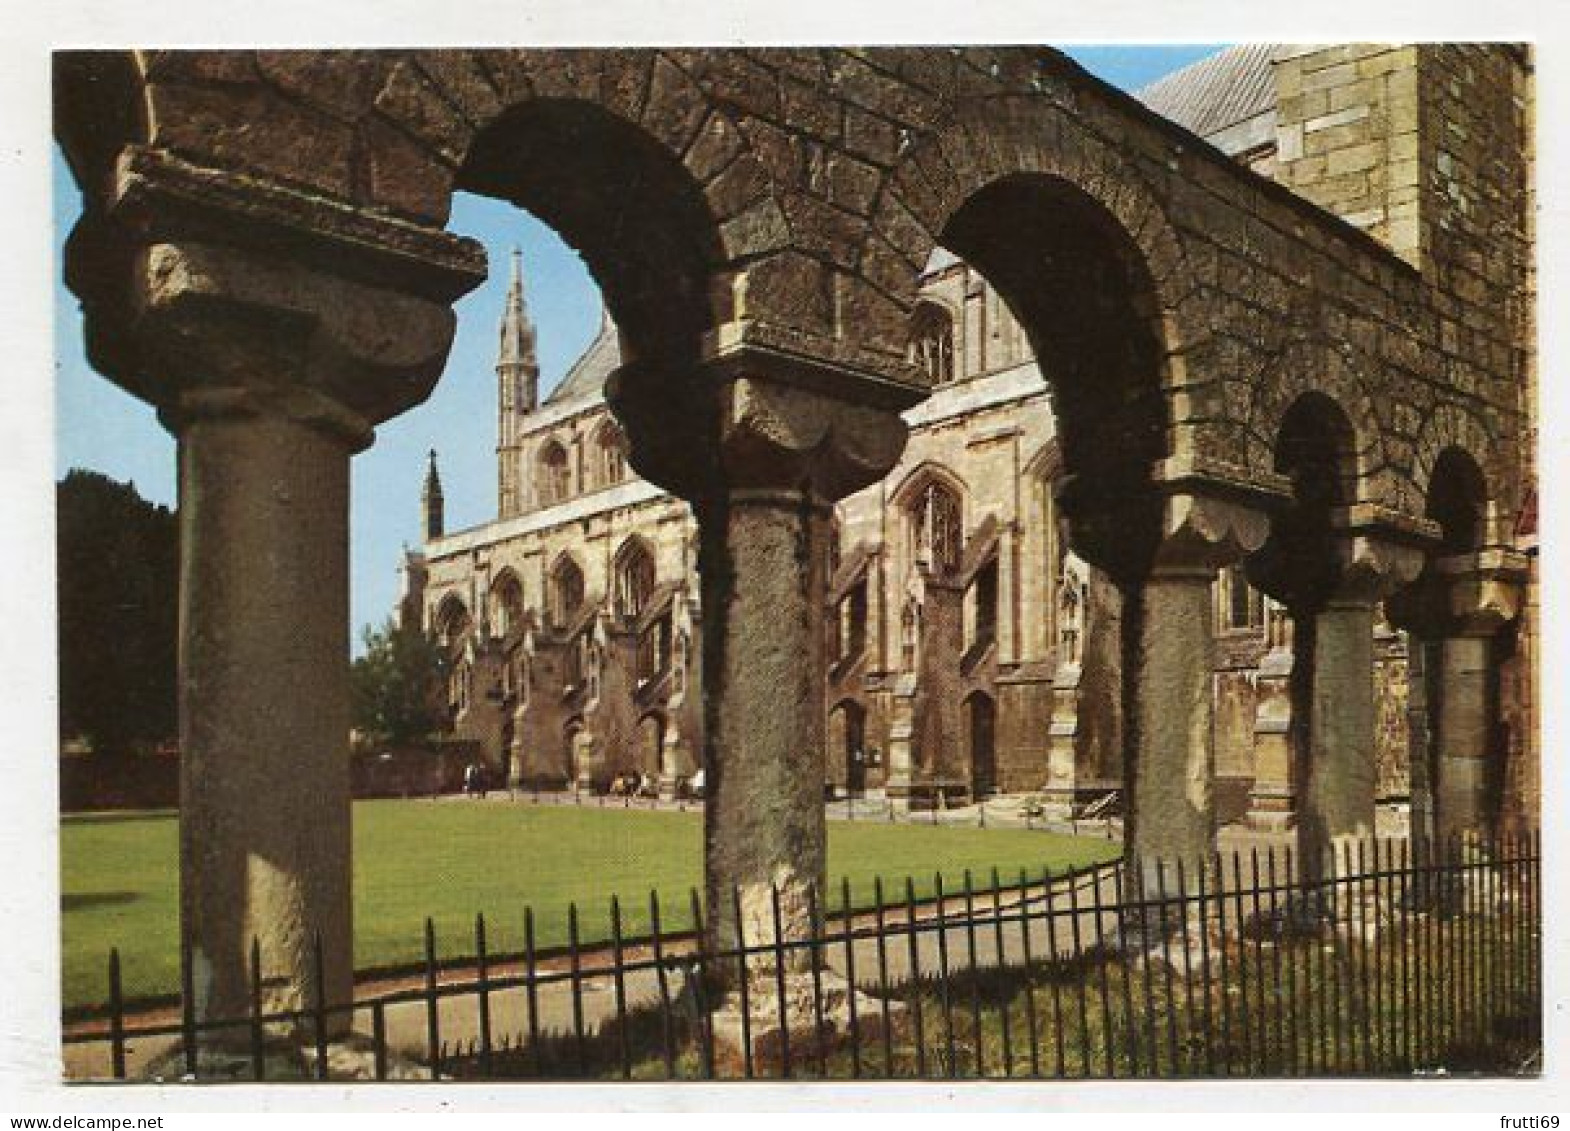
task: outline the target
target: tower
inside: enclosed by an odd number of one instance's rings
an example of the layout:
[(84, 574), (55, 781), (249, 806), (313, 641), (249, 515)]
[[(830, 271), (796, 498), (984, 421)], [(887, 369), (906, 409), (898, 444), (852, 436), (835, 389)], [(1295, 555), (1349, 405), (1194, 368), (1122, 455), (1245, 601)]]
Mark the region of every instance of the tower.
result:
[(444, 499), (436, 461), (436, 452), (433, 448), (429, 453), (429, 462), (427, 474), (421, 497), (422, 503), (422, 538), (425, 544), (440, 538), (444, 535)]
[(512, 251), (511, 280), (500, 325), (498, 357), (496, 368), (498, 383), (498, 517), (506, 518), (517, 514), (521, 505), (519, 489), (520, 443), (523, 421), (537, 407), (539, 370), (534, 328), (528, 317), (523, 291), (520, 248)]

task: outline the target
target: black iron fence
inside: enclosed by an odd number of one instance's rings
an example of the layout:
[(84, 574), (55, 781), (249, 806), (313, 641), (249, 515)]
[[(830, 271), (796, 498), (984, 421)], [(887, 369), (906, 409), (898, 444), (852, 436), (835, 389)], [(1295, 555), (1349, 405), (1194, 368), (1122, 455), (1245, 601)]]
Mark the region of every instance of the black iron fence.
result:
[[(1405, 840), (1345, 845), (1319, 876), (1304, 875), (1290, 849), (1221, 853), (1199, 865), (1097, 866), (1057, 875), (934, 878), (931, 897), (918, 900), (914, 883), (856, 902), (846, 882), (826, 906), (811, 892), (804, 908), (775, 891), (759, 905), (733, 892), (733, 921), (749, 923), (742, 946), (704, 945), (705, 906), (689, 896), (696, 933), (666, 933), (659, 896), (650, 893), (648, 934), (625, 937), (621, 903), (610, 902), (610, 945), (582, 946), (578, 908), (569, 908), (567, 947), (536, 949), (533, 914), (525, 910), (522, 953), (491, 954), (482, 916), (462, 956), (443, 956), (428, 920), (423, 970), (343, 1004), (312, 999), (305, 1009), (268, 1011), (254, 944), (252, 1007), (247, 1017), (198, 1021), (188, 983), (179, 1015), (129, 1016), (122, 1001), (117, 954), (109, 957), (109, 1016), (67, 1028), (67, 1074), (87, 1078), (376, 1079), (1123, 1078), (1398, 1075), (1536, 1072), (1541, 1038), (1540, 854), (1535, 837), (1444, 844), (1417, 861)], [(816, 927), (792, 938), (792, 915)]]

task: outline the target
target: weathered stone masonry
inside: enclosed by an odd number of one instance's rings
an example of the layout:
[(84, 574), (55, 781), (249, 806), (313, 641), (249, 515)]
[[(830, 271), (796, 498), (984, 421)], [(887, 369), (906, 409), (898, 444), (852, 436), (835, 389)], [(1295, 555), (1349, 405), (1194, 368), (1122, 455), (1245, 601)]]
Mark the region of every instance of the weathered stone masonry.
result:
[[(321, 931), (334, 997), (348, 985), (348, 853), (346, 785), (333, 752), (344, 746), (346, 508), (337, 494), (302, 496), (293, 477), (339, 483), (373, 425), (421, 401), (440, 371), (452, 336), (451, 305), (486, 269), (476, 245), (442, 231), (456, 187), (512, 199), (550, 223), (583, 254), (620, 326), (624, 363), (608, 388), (637, 472), (692, 502), (703, 530), (705, 761), (712, 778), (707, 849), (711, 893), (740, 886), (745, 910), (771, 882), (793, 893), (822, 876), (821, 672), (803, 664), (783, 686), (756, 677), (779, 662), (781, 609), (810, 631), (826, 596), (824, 508), (879, 478), (900, 456), (905, 411), (927, 392), (905, 349), (921, 272), (940, 243), (987, 275), (1018, 315), (1050, 387), (1066, 471), (1060, 499), (1075, 550), (1116, 583), (1126, 624), (1124, 769), (1131, 783), (1130, 853), (1194, 856), (1208, 848), (1212, 822), (1209, 586), (1218, 570), (1262, 548), (1286, 513), (1331, 523), (1332, 572), (1384, 591), (1422, 569), (1416, 610), (1458, 681), (1473, 678), (1464, 639), (1516, 616), (1508, 598), (1522, 565), (1504, 545), (1521, 501), (1524, 265), (1482, 255), (1502, 231), (1525, 231), (1525, 193), (1495, 163), (1527, 146), (1493, 115), (1516, 101), (1478, 102), (1466, 85), (1526, 87), (1526, 62), (1506, 49), (1419, 47), (1419, 68), (1451, 73), (1459, 92), (1419, 102), (1418, 247), (1463, 265), (1443, 280), (1283, 188), (1255, 176), (1046, 49), (238, 52), (72, 52), (58, 57), (58, 132), (85, 200), (66, 263), (96, 367), (160, 409), (182, 446), (183, 597), (183, 919), (203, 961), (203, 1015), (243, 1012), (246, 963), (234, 922), (270, 923), (284, 941), (270, 953), (296, 993), (307, 983), (303, 937)], [(1326, 504), (1281, 438), (1308, 393), (1330, 400), (1302, 441), (1351, 465), (1342, 496)], [(1438, 737), (1440, 783), (1466, 757), (1477, 722), (1454, 702)], [(209, 539), (237, 527), (288, 554), (220, 554)], [(307, 813), (314, 837), (276, 835), (280, 821)], [(721, 901), (709, 924), (720, 939), (738, 928)], [(1440, 787), (1441, 815), (1473, 804)], [(764, 804), (768, 828), (748, 829), (749, 802)], [(301, 686), (322, 701), (306, 719), (298, 709)], [(266, 678), (224, 679), (237, 659)], [(1320, 836), (1349, 831), (1333, 811)]]

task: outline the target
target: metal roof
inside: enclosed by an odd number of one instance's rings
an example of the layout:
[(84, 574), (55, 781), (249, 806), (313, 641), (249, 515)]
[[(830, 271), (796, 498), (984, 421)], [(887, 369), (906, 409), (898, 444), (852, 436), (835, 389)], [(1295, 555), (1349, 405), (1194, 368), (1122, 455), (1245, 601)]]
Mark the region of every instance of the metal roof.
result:
[(1230, 47), (1174, 72), (1135, 93), (1135, 97), (1156, 112), (1206, 139), (1242, 122), (1275, 109), (1276, 95), (1270, 60), (1282, 44), (1254, 43)]
[(562, 405), (581, 400), (586, 401), (603, 396), (603, 387), (610, 374), (622, 364), (618, 331), (607, 310), (602, 305), (602, 318), (598, 334), (572, 366), (560, 382), (544, 400), (545, 404)]

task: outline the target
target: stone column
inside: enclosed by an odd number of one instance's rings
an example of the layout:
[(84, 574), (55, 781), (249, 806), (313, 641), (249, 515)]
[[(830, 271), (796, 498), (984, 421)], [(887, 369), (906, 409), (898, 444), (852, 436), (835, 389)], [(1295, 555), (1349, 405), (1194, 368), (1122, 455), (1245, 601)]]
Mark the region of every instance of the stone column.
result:
[(1399, 610), (1404, 627), (1427, 642), (1426, 659), (1438, 669), (1426, 673), (1427, 713), (1432, 735), (1432, 780), (1421, 781), (1414, 761), (1414, 795), (1424, 785), (1433, 810), (1432, 829), (1441, 851), (1457, 837), (1494, 834), (1497, 813), (1491, 811), (1490, 792), (1500, 767), (1490, 762), (1502, 756), (1497, 728), (1499, 707), (1494, 645), (1500, 631), (1519, 614), (1527, 563), (1522, 556), (1508, 549), (1487, 549), (1476, 553), (1431, 561), (1420, 582), (1404, 594)]
[(1378, 539), (1353, 531), (1343, 539), (1340, 578), (1315, 616), (1307, 742), (1298, 824), (1300, 862), (1306, 879), (1326, 878), (1337, 873), (1343, 859), (1375, 835), (1377, 781), (1374, 629), (1378, 602), (1415, 579), (1422, 564), (1422, 552), (1413, 545)]
[(1143, 588), (1127, 595), (1125, 619), (1136, 619), (1138, 636), (1131, 767), (1131, 825), (1124, 848), (1131, 862), (1147, 868), (1159, 859), (1170, 867), (1180, 859), (1191, 865), (1209, 858), (1214, 848), (1212, 690), (1213, 601), (1211, 588), (1220, 569), (1261, 545), (1268, 529), (1265, 515), (1249, 507), (1194, 494), (1176, 494), (1165, 501), (1165, 535)]
[[(747, 327), (725, 326), (717, 334), (705, 371), (713, 397), (699, 406), (713, 431), (701, 459), (670, 442), (670, 429), (693, 426), (693, 411), (676, 420), (658, 376), (626, 366), (612, 378), (607, 394), (626, 426), (635, 466), (651, 478), (675, 483), (693, 499), (700, 530), (705, 770), (705, 876), (708, 940), (717, 947), (735, 948), (741, 929), (749, 946), (774, 939), (773, 892), (779, 892), (782, 935), (791, 939), (811, 933), (807, 891), (825, 884), (824, 749), (826, 676), (824, 641), (831, 503), (887, 474), (903, 449), (907, 430), (896, 409), (918, 396), (914, 391), (868, 390), (858, 374), (815, 362), (784, 366), (777, 352), (748, 345)], [(882, 406), (851, 403), (858, 392)], [(702, 467), (710, 468), (708, 481), (693, 481)], [(818, 390), (843, 388), (847, 400)]]
[(1493, 821), (1485, 805), (1490, 755), (1498, 753), (1492, 749), (1497, 706), (1491, 694), (1493, 638), (1498, 626), (1485, 622), (1465, 626), (1439, 643), (1441, 697), (1437, 712), (1437, 747), (1436, 832), (1441, 844), (1449, 844), (1453, 838), (1488, 832)]
[(188, 940), (198, 1018), (242, 1018), (249, 1010), (251, 940), (258, 940), (267, 977), (282, 979), (270, 994), (272, 1008), (296, 1007), (314, 998), (314, 938), (321, 941), (326, 1000), (345, 1003), (353, 994), (348, 736), (348, 517), (350, 453), (366, 439), (307, 420), (245, 395), (228, 393), (187, 398), (179, 423), (179, 495), (182, 548), (180, 617), (181, 899), (183, 936)]
[(1256, 681), (1256, 706), (1254, 731), (1255, 773), (1250, 798), (1249, 827), (1276, 832), (1289, 828), (1297, 811), (1297, 782), (1294, 774), (1292, 688), (1294, 661), (1293, 618), (1287, 609), (1272, 599), (1266, 605), (1267, 641), (1269, 647), (1259, 664)]
[(716, 693), (708, 715), (709, 772), (706, 783), (710, 799), (705, 811), (705, 855), (711, 926), (720, 938), (733, 931), (737, 898), (749, 942), (773, 937), (773, 895), (777, 891), (784, 930), (792, 938), (808, 932), (808, 888), (822, 893), (826, 884), (823, 791), (826, 770), (821, 702), (825, 675), (822, 638), (831, 505), (805, 489), (735, 489), (699, 518), (706, 528), (703, 573), (705, 623), (712, 660), (709, 670)]
[(371, 442), (373, 426), (424, 399), (442, 370), (455, 323), (450, 303), (485, 277), (479, 245), (433, 228), (351, 209), (256, 175), (206, 168), (147, 146), (123, 150), (83, 180), (84, 210), (66, 251), (67, 280), (83, 301), (89, 355), (94, 367), (152, 405), (179, 440), (180, 518), (181, 907), (198, 1020), (232, 1020), (248, 1014), (251, 938), (260, 942), (269, 1008), (315, 1002), (314, 940), (320, 936), (326, 998), (341, 1004), (352, 992), (348, 739), (348, 503), (350, 454)]

